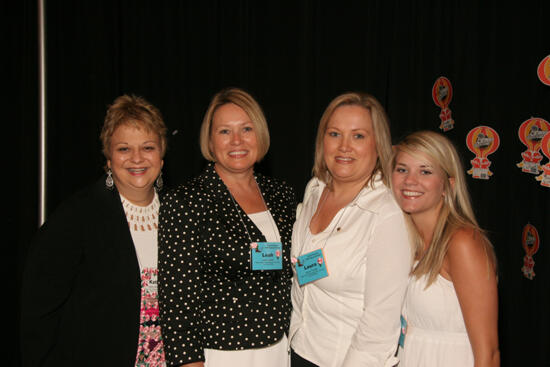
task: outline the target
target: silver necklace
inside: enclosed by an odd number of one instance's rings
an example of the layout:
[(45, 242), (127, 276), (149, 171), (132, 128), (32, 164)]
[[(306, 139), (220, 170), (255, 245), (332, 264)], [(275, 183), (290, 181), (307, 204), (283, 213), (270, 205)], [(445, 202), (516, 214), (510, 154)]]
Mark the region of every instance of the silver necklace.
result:
[[(254, 242), (242, 217), (240, 212), (239, 207), (230, 190), (228, 186), (227, 188), (229, 192), (229, 195), (233, 203), (239, 217), (240, 221), (245, 229), (246, 232), (249, 239), (250, 243)], [(268, 207), (265, 201), (262, 193), (255, 179), (254, 180), (255, 184), (258, 191), (262, 200), (262, 202), (265, 208), (268, 213), (270, 218), (270, 222), (274, 236), (276, 237), (277, 236), (277, 232), (274, 226), (274, 222), (272, 218)]]

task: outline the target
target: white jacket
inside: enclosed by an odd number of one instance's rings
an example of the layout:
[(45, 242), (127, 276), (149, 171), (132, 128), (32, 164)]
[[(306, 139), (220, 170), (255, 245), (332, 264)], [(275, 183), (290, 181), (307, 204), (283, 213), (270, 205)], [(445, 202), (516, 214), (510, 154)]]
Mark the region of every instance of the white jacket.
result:
[(307, 185), (303, 202), (299, 207), (293, 230), (291, 256), (296, 257), (323, 247), (329, 276), (301, 287), (294, 276), (291, 295), (293, 307), (289, 337), (291, 346), (298, 355), (322, 367), (359, 366), (394, 366), (398, 361), (393, 355), (396, 350), (400, 329), (400, 313), (411, 265), (411, 250), (403, 214), (389, 190), (379, 178), (374, 181), (374, 189), (369, 185), (363, 189), (352, 202), (338, 212), (325, 230), (315, 235), (310, 234), (309, 225), (325, 186), (320, 180), (313, 178)]

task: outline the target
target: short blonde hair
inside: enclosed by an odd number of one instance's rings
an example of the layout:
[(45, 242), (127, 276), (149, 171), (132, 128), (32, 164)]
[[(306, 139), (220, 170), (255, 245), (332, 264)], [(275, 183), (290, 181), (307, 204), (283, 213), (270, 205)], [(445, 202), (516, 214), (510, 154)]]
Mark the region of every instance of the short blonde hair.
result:
[(270, 138), (266, 119), (260, 106), (254, 98), (250, 94), (239, 88), (226, 88), (217, 93), (212, 99), (204, 116), (200, 131), (200, 147), (203, 157), (208, 160), (215, 162), (216, 160), (214, 155), (210, 148), (211, 130), (214, 114), (220, 106), (227, 104), (234, 104), (241, 108), (246, 112), (254, 126), (254, 130), (256, 134), (258, 149), (258, 162), (262, 159), (268, 151), (270, 143)]
[[(406, 214), (407, 222), (414, 246), (415, 259), (420, 261), (412, 273), (416, 276), (428, 275), (428, 286), (434, 281), (439, 273), (451, 239), (458, 229), (472, 229), (478, 235), (485, 250), (490, 268), (496, 265), (496, 259), (492, 245), (478, 224), (473, 211), (462, 164), (459, 156), (452, 142), (443, 135), (430, 131), (420, 131), (409, 135), (395, 147), (391, 163), (392, 172), (396, 165), (396, 160), (399, 153), (404, 153), (417, 157), (423, 154), (428, 157), (430, 163), (440, 168), (446, 176), (444, 182), (444, 202), (438, 217), (433, 236), (426, 253), (422, 254), (424, 243), (409, 214)], [(450, 184), (450, 177), (454, 180), (454, 184)]]
[(313, 175), (327, 184), (331, 183), (332, 177), (324, 160), (324, 137), (329, 122), (336, 109), (342, 106), (357, 106), (365, 108), (370, 114), (372, 121), (377, 155), (378, 155), (375, 167), (371, 175), (366, 184), (372, 183), (377, 173), (380, 173), (384, 184), (388, 185), (389, 164), (392, 156), (392, 148), (390, 131), (388, 118), (384, 109), (377, 99), (371, 95), (359, 92), (350, 92), (340, 95), (332, 100), (322, 115), (317, 132)]
[(133, 126), (139, 129), (144, 129), (148, 132), (152, 132), (158, 135), (161, 145), (161, 158), (166, 153), (167, 141), (166, 134), (167, 130), (160, 111), (154, 106), (142, 97), (131, 95), (123, 95), (116, 98), (113, 103), (108, 108), (100, 136), (102, 144), (102, 150), (106, 159), (110, 159), (110, 145), (112, 136), (118, 127), (124, 125), (128, 125)]

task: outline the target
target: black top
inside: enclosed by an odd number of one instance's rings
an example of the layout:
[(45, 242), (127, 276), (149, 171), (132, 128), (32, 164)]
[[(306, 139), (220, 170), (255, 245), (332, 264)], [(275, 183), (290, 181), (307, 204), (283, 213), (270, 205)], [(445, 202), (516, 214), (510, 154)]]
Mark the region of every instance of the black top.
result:
[(40, 229), (30, 248), (23, 279), (21, 310), (21, 341), (23, 366), (134, 366), (136, 358), (140, 320), (140, 271), (131, 235), (118, 192), (106, 190), (104, 178), (63, 203)]
[(250, 244), (249, 233), (254, 242), (266, 241), (264, 236), (242, 209), (232, 199), (228, 190), (210, 163), (203, 173), (189, 182), (168, 193), (161, 205), (159, 224), (159, 293), (161, 319), (167, 363), (175, 365), (204, 360), (203, 348), (230, 350), (239, 350), (269, 346), (278, 341), (288, 329), (291, 310), (290, 292), (292, 273), (290, 262), (291, 233), (295, 217), (295, 192), (284, 183), (256, 173), (255, 177), (270, 212), (278, 228), (283, 246), (283, 271), (252, 271), (250, 265)]

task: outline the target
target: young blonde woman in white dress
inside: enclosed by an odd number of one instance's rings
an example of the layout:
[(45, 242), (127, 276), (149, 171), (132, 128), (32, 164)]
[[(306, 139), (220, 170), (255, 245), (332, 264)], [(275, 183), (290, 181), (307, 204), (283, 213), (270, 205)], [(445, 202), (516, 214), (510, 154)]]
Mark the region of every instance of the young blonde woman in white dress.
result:
[(410, 278), (403, 309), (403, 316), (406, 321), (404, 347), (399, 353), (400, 367), (421, 366), (425, 367), (436, 366), (456, 367), (475, 366), (498, 366), (500, 362), (497, 327), (498, 311), (496, 261), (492, 246), (477, 223), (471, 206), (461, 163), (457, 153), (451, 142), (443, 136), (433, 132), (425, 131), (411, 134), (396, 146), (392, 163), (392, 189), (398, 203), (406, 214), (409, 226), (415, 245), (415, 265)]

